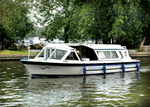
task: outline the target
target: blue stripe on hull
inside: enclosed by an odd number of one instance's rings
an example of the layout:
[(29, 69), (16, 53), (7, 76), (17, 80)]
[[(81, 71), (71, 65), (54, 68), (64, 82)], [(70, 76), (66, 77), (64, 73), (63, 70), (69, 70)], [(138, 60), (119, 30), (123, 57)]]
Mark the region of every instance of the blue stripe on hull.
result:
[(91, 63), (84, 64), (86, 63), (82, 64), (76, 63), (71, 64), (67, 63), (58, 63), (44, 62), (40, 62), (26, 61), (21, 60), (22, 63), (25, 64), (39, 65), (45, 65), (46, 66), (50, 65), (57, 66), (84, 66), (82, 67), (87, 66), (102, 66), (100, 65), (104, 66), (102, 65), (111, 66), (116, 65), (114, 66), (119, 65), (125, 64), (123, 65), (137, 64), (138, 63), (139, 65), (139, 62), (125, 62), (111, 63), (103, 63), (101, 64), (97, 63), (89, 64)]

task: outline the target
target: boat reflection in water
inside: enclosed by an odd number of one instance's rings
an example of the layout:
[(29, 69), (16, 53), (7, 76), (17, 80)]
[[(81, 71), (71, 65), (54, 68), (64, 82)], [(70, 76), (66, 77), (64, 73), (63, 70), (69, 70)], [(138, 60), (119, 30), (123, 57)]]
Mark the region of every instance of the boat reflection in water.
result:
[[(69, 76), (67, 77), (65, 76), (57, 78), (52, 77), (48, 78), (44, 77), (32, 79), (31, 78), (28, 84), (28, 85), (25, 90), (26, 93), (24, 97), (24, 101), (29, 103), (25, 103), (28, 105), (37, 106), (43, 105), (41, 106), (59, 106), (63, 105), (67, 106), (71, 105), (86, 106), (90, 106), (94, 105), (96, 106), (101, 105), (101, 106), (114, 104), (115, 105), (129, 105), (125, 103), (127, 102), (134, 103), (134, 101), (131, 97), (133, 93), (131, 93), (132, 84), (138, 79), (136, 72), (131, 72), (127, 73), (119, 73), (103, 75), (80, 76)], [(121, 103), (116, 104), (117, 101)]]

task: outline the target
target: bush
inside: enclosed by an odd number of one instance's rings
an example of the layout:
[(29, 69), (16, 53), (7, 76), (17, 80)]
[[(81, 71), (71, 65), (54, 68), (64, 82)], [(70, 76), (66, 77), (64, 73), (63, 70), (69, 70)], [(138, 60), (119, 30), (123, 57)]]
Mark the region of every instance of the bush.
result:
[(18, 45), (15, 45), (10, 49), (15, 50), (19, 50), (17, 46)]
[(25, 46), (21, 45), (19, 48), (20, 52), (21, 51), (25, 49)]

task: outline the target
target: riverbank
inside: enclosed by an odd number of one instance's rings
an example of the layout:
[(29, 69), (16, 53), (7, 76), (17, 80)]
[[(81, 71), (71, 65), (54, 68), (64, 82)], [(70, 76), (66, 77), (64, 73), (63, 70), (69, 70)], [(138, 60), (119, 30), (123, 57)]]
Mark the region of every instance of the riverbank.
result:
[[(24, 58), (28, 58), (28, 55), (24, 54), (10, 54), (12, 55), (6, 54), (0, 54), (0, 61), (19, 61), (19, 60)], [(33, 58), (37, 55), (34, 54), (30, 54), (30, 58)]]
[[(24, 58), (28, 58), (28, 54), (0, 54), (0, 61), (8, 61), (12, 60), (19, 61), (19, 60)], [(146, 58), (150, 58), (150, 52), (129, 52), (130, 57), (134, 59)], [(30, 58), (34, 58), (36, 55), (37, 54), (30, 54)]]
[[(28, 50), (17, 51), (9, 50), (2, 50), (4, 51), (0, 51), (0, 61), (8, 61), (13, 60), (11, 61), (15, 60), (13, 61), (19, 61), (19, 60), (24, 58), (28, 58)], [(30, 58), (34, 58), (39, 52), (41, 50), (30, 50)]]
[(145, 57), (150, 57), (150, 52), (149, 51), (147, 52), (129, 52), (130, 57), (135, 58), (139, 58), (142, 57), (140, 58)]

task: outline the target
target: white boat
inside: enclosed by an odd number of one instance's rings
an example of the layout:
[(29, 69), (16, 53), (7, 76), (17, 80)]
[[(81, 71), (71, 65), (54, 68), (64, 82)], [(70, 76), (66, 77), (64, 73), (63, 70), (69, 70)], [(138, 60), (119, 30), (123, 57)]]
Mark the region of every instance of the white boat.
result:
[[(132, 59), (129, 55), (128, 50), (124, 47), (120, 45), (115, 45), (95, 44), (68, 44), (47, 44), (39, 53), (34, 59), (30, 59), (26, 58), (25, 59), (21, 59), (21, 61), (26, 67), (32, 76), (45, 75), (82, 75), (97, 74), (114, 73), (119, 72), (138, 71), (140, 70), (140, 62), (141, 61)], [(77, 53), (77, 49), (80, 53), (81, 59)]]
[(34, 45), (38, 44), (39, 46), (40, 42), (39, 37), (34, 37), (29, 39), (30, 43), (30, 45)]
[(55, 39), (51, 42), (54, 44), (64, 44), (65, 41), (59, 40), (60, 39)]
[(46, 42), (46, 38), (42, 37), (44, 38), (40, 38), (40, 45), (44, 45), (44, 46), (50, 43), (47, 41)]
[(18, 44), (20, 46), (27, 46), (29, 42), (29, 40), (27, 39), (25, 39), (21, 41), (19, 39)]

